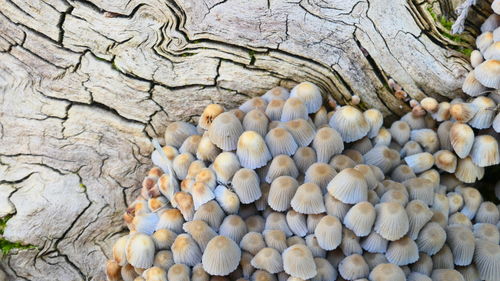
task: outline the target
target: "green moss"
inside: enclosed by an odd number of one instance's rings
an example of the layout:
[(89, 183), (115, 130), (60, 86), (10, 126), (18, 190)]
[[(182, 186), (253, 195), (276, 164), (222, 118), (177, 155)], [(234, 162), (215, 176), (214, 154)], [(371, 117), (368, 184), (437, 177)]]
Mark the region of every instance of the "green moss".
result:
[(250, 65), (254, 65), (256, 59), (255, 56), (255, 51), (251, 50), (249, 50), (249, 53), (248, 51), (250, 58)]
[(84, 183), (80, 183), (79, 187), (80, 186), (85, 192), (87, 189), (86, 185), (82, 184)]
[(459, 50), (459, 51), (468, 57), (470, 57), (471, 54), (473, 50), (468, 48), (463, 48)]
[[(37, 248), (36, 246), (32, 245), (25, 245), (18, 242), (11, 242), (7, 240), (2, 237), (1, 239), (0, 237), (0, 248), (1, 252), (5, 255), (9, 254), (11, 250), (16, 249), (30, 249)], [(12, 219), (12, 215), (8, 215), (0, 219), (0, 235), (3, 235), (7, 222), (11, 217)]]
[(195, 53), (183, 53), (182, 52), (181, 57), (187, 57), (195, 55)]
[(119, 70), (116, 64), (115, 63), (114, 59), (111, 64), (112, 69), (117, 70)]

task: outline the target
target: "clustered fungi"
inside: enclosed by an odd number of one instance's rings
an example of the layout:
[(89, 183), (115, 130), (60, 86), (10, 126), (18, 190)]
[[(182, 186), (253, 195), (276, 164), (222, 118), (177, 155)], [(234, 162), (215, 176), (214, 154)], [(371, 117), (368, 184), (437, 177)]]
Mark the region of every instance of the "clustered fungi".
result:
[(466, 124), (461, 115), (450, 112), (453, 108), (444, 109), (436, 101), (424, 100), (420, 103), (426, 114), (409, 113), (388, 128), (383, 127), (383, 116), (377, 109), (362, 112), (350, 105), (340, 106), (328, 113), (323, 105), (319, 87), (304, 81), (289, 91), (280, 87), (273, 88), (261, 97), (252, 98), (236, 109), (226, 111), (222, 106), (213, 104), (206, 107), (196, 127), (186, 122), (172, 122), (166, 129), (164, 146), (151, 154), (155, 165), (144, 180), (140, 195), (123, 215), (131, 233), (117, 240), (106, 268), (108, 280), (140, 281), (185, 280), (441, 280), (500, 280), (499, 209), (491, 202), (484, 201), (479, 191), (468, 185), (483, 177), (485, 166), (498, 164), (500, 159), (496, 138), (486, 134), (475, 136), (474, 122)]

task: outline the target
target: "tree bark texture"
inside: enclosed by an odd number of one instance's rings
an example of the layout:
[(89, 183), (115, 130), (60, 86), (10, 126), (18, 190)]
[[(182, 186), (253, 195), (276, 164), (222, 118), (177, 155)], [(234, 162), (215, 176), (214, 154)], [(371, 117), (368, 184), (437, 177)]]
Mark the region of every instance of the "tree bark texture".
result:
[(1, 259), (0, 266), (14, 280), (104, 280), (103, 267), (115, 240), (126, 232), (121, 216), (125, 207), (136, 196), (141, 181), (151, 164), (149, 156), (152, 151), (151, 138), (161, 136), (168, 122), (177, 120), (194, 121), (208, 103), (219, 103), (231, 109), (249, 97), (256, 96), (277, 85), (289, 87), (301, 81), (312, 81), (340, 103), (347, 103), (355, 93), (361, 97), (361, 107), (376, 107), (386, 115), (401, 115), (410, 107), (395, 97), (387, 82), (392, 77), (412, 98), (435, 97), (441, 100), (459, 96), (462, 81), (469, 68), (467, 57), (459, 51), (471, 47), (480, 24), (488, 14), (488, 3), (481, 1), (470, 18), (468, 30), (460, 37), (450, 36), (448, 28), (440, 19), (454, 16), (453, 10), (461, 1), (393, 0), (288, 0), (202, 0), (0, 0), (0, 217), (10, 216), (0, 239), (32, 246), (15, 249)]

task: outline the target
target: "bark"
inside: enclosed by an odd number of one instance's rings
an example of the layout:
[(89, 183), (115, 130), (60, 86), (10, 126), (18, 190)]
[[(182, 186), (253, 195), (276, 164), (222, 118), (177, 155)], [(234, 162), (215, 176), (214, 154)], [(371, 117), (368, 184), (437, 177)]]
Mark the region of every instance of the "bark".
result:
[(156, 0), (0, 0), (0, 217), (11, 214), (1, 239), (37, 247), (26, 249), (15, 249), (1, 259), (0, 266), (14, 280), (104, 280), (103, 266), (114, 241), (126, 231), (120, 217), (125, 207), (133, 199), (145, 173), (150, 166), (151, 138), (161, 136), (167, 124), (175, 120), (195, 121), (204, 106), (216, 102), (230, 108), (277, 85), (289, 87), (305, 79), (317, 83), (323, 91), (341, 103), (348, 102), (353, 94), (361, 96), (361, 107), (376, 107), (388, 115), (402, 115), (408, 108), (407, 104), (395, 98), (386, 81), (392, 77), (416, 100), (429, 95), (443, 100), (460, 95), (461, 83), (469, 68), (467, 57), (458, 50), (471, 47), (479, 25), (488, 13), (487, 2), (474, 9), (465, 34), (459, 37), (448, 36), (449, 30), (439, 20), (440, 14), (451, 18), (458, 1), (352, 0), (307, 1), (255, 0), (164, 1)]

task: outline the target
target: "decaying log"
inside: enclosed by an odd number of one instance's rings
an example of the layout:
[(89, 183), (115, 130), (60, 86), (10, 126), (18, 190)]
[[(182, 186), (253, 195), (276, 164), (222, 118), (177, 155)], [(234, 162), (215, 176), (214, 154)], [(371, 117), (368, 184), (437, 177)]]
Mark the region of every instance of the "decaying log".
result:
[(142, 177), (150, 166), (151, 138), (161, 136), (167, 124), (175, 120), (195, 121), (204, 106), (216, 102), (230, 108), (277, 85), (289, 87), (300, 81), (312, 81), (340, 103), (348, 103), (354, 93), (361, 97), (361, 107), (376, 107), (386, 115), (402, 115), (409, 106), (395, 97), (387, 82), (392, 77), (412, 98), (419, 99), (428, 96), (444, 99), (459, 96), (461, 83), (469, 68), (466, 53), (472, 46), (480, 24), (488, 14), (488, 1), (475, 8), (464, 36), (450, 35), (448, 20), (453, 20), (456, 1), (356, 0), (303, 1), (259, 0), (252, 1), (228, 0), (193, 1), (129, 0), (0, 0), (0, 217), (11, 216), (0, 239), (32, 246), (15, 249), (1, 259), (0, 266), (14, 280), (104, 280), (103, 268), (112, 244), (125, 230), (121, 218), (124, 208), (135, 196)]

